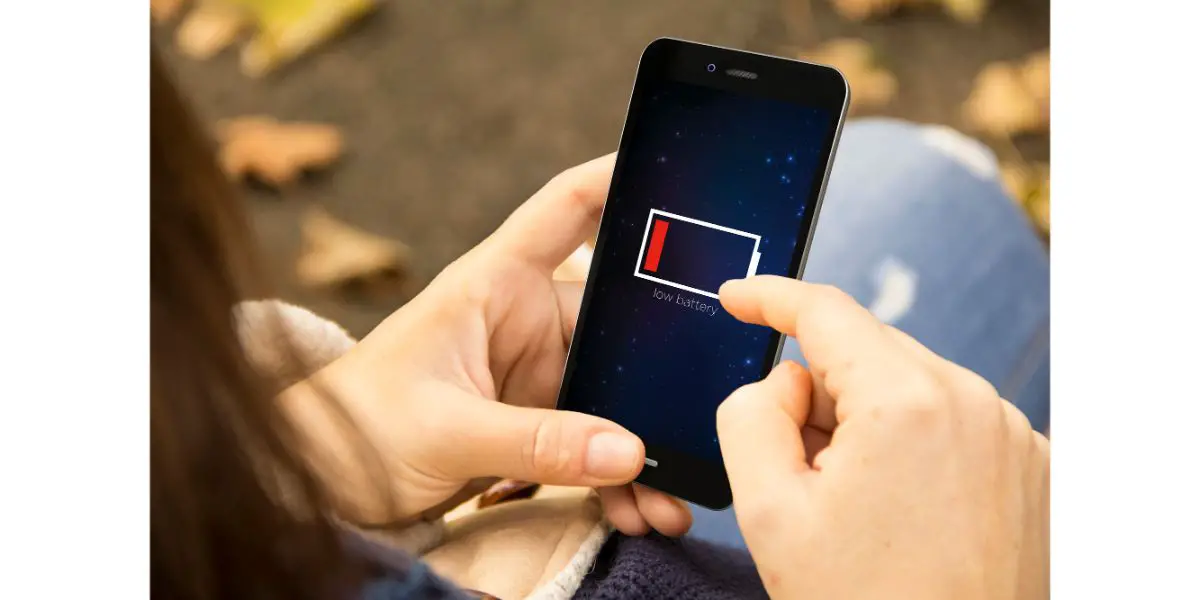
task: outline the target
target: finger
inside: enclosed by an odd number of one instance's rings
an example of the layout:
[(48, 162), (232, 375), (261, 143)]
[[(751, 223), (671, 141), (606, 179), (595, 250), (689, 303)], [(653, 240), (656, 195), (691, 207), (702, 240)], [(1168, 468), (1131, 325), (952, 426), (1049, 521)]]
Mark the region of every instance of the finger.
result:
[[(746, 279), (726, 282), (720, 290), (722, 304), (734, 317), (745, 322), (765, 325), (795, 337), (814, 377), (820, 379), (830, 397), (835, 400), (839, 423), (849, 412), (891, 401), (895, 389), (917, 389), (916, 380), (923, 386), (931, 376), (921, 364), (907, 354), (874, 316), (845, 293), (833, 287), (806, 283), (778, 276), (757, 276)], [(849, 392), (860, 392), (850, 394), (860, 406), (845, 406), (841, 399)]]
[(819, 453), (829, 446), (832, 438), (831, 433), (816, 427), (807, 426), (802, 429), (801, 434), (806, 458), (806, 462), (809, 466), (813, 466), (819, 470), (819, 467), (815, 467)]
[(812, 384), (812, 390), (809, 410), (806, 427), (818, 429), (828, 433), (833, 432), (837, 425), (836, 404), (831, 395), (826, 389), (822, 380), (814, 376), (810, 372), (809, 376)]
[(588, 243), (583, 243), (574, 250), (563, 262), (558, 265), (552, 275), (553, 279), (557, 281), (580, 282), (586, 281), (593, 258), (594, 250)]
[(561, 318), (564, 337), (564, 347), (569, 346), (577, 323), (581, 307), (584, 284), (580, 282), (554, 282), (555, 290), (558, 302), (559, 313)]
[(763, 381), (741, 387), (720, 405), (717, 412), (717, 429), (721, 451), (733, 493), (735, 506), (778, 497), (780, 483), (808, 469), (801, 431), (809, 410), (811, 382), (807, 372), (793, 361), (781, 362)]
[(447, 441), (441, 450), (446, 456), (441, 462), (458, 477), (496, 476), (551, 485), (604, 486), (624, 484), (635, 478), (643, 466), (644, 446), (635, 435), (610, 421), (576, 412), (514, 406), (471, 398), (469, 409), (455, 411), (454, 430), (460, 434)]
[(631, 484), (639, 512), (651, 527), (664, 535), (672, 537), (679, 537), (686, 533), (692, 523), (692, 515), (686, 504), (679, 500), (661, 492), (638, 484)]
[(616, 154), (610, 154), (567, 170), (555, 177), (516, 210), (488, 240), (493, 250), (526, 260), (550, 273), (578, 248), (587, 238), (596, 232), (611, 181)]
[(644, 535), (650, 531), (650, 525), (639, 510), (631, 484), (622, 486), (597, 488), (606, 517), (613, 526), (626, 535), (636, 536)]

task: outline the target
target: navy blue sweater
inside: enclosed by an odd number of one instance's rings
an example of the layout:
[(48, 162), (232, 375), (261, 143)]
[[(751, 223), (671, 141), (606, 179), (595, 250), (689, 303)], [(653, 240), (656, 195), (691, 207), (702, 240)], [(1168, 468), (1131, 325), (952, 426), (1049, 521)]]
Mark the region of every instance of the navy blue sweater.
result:
[(573, 598), (598, 600), (619, 599), (710, 599), (714, 600), (768, 598), (748, 553), (744, 551), (690, 538), (674, 539), (655, 534), (643, 537), (612, 536), (599, 553), (596, 566), (583, 582)]
[[(595, 565), (573, 598), (584, 600), (637, 599), (671, 600), (693, 599), (714, 600), (768, 598), (748, 554), (744, 551), (689, 538), (673, 539), (654, 534), (643, 537), (631, 537), (615, 533), (599, 552)], [(422, 563), (394, 552), (369, 550), (372, 557), (387, 573), (366, 583), (357, 598), (361, 600), (418, 600), (466, 599), (482, 597), (458, 589), (434, 574)]]

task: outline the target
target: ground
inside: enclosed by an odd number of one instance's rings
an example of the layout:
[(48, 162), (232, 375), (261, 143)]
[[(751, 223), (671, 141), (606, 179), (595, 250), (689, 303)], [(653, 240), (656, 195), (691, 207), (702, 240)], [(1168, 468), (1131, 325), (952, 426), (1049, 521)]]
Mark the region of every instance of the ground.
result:
[[(881, 114), (960, 127), (958, 112), (976, 72), (989, 61), (1013, 59), (1049, 46), (1049, 13), (1047, 0), (998, 1), (980, 28), (959, 25), (937, 11), (913, 11), (878, 23), (852, 24), (838, 19), (823, 0), (812, 0), (811, 19), (789, 19), (795, 0), (629, 0), (597, 2), (537, 2), (530, 0), (391, 2), (323, 50), (262, 81), (249, 81), (238, 72), (233, 51), (201, 63), (182, 57), (171, 47), (169, 27), (155, 32), (185, 88), (206, 120), (256, 113), (335, 123), (346, 131), (348, 154), (336, 168), (282, 194), (252, 191), (247, 202), (281, 296), (310, 307), (361, 336), (428, 283), (439, 270), (491, 232), (520, 203), (556, 172), (616, 148), (639, 53), (652, 38), (670, 36), (770, 53), (839, 36), (865, 37), (900, 80), (899, 96)], [(402, 291), (367, 303), (304, 289), (295, 282), (293, 266), (300, 244), (298, 218), (308, 204), (318, 204), (357, 227), (399, 239), (415, 249), (415, 261)], [(1048, 160), (1049, 139), (1033, 138), (1017, 142), (1025, 159)]]

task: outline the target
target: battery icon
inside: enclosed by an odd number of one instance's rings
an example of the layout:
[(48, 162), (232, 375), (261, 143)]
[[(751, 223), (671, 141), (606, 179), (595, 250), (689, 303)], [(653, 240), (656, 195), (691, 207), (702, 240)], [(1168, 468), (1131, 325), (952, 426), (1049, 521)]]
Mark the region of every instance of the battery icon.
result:
[(760, 257), (759, 247), (761, 236), (716, 224), (651, 208), (633, 276), (713, 298), (719, 298), (718, 290), (725, 281), (752, 276), (756, 273)]

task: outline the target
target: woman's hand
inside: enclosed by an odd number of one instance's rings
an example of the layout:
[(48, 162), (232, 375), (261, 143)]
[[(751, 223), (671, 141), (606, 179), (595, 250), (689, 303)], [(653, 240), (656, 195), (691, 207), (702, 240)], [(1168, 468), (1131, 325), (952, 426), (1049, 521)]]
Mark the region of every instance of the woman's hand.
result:
[[(691, 525), (691, 515), (684, 504), (660, 493), (628, 484), (643, 467), (644, 447), (636, 436), (612, 422), (583, 414), (554, 410), (566, 356), (580, 307), (582, 284), (552, 281), (551, 272), (596, 230), (615, 161), (611, 155), (568, 170), (553, 179), (520, 208), (491, 236), (444, 270), (422, 293), (379, 325), (349, 353), (322, 371), (316, 381), (332, 389), (382, 456), (403, 517), (438, 515), (480, 489), (486, 478), (504, 477), (555, 485), (598, 487), (609, 520), (625, 533), (640, 534), (652, 529), (679, 536)], [(338, 461), (344, 480), (361, 479), (346, 489), (368, 489), (373, 477), (364, 467), (345, 473), (352, 459)], [(356, 512), (379, 516), (382, 507), (362, 505), (358, 498)], [(345, 446), (334, 453), (348, 457), (352, 449)]]
[(722, 305), (739, 320), (768, 326), (796, 337), (810, 369), (788, 362), (780, 364), (765, 380), (739, 389), (718, 409), (718, 435), (733, 491), (736, 518), (768, 591), (776, 598), (1048, 598), (1049, 450), (1046, 439), (1032, 430), (1026, 418), (981, 377), (941, 358), (897, 330), (881, 324), (847, 295), (832, 288), (764, 276), (727, 283), (721, 290)]

